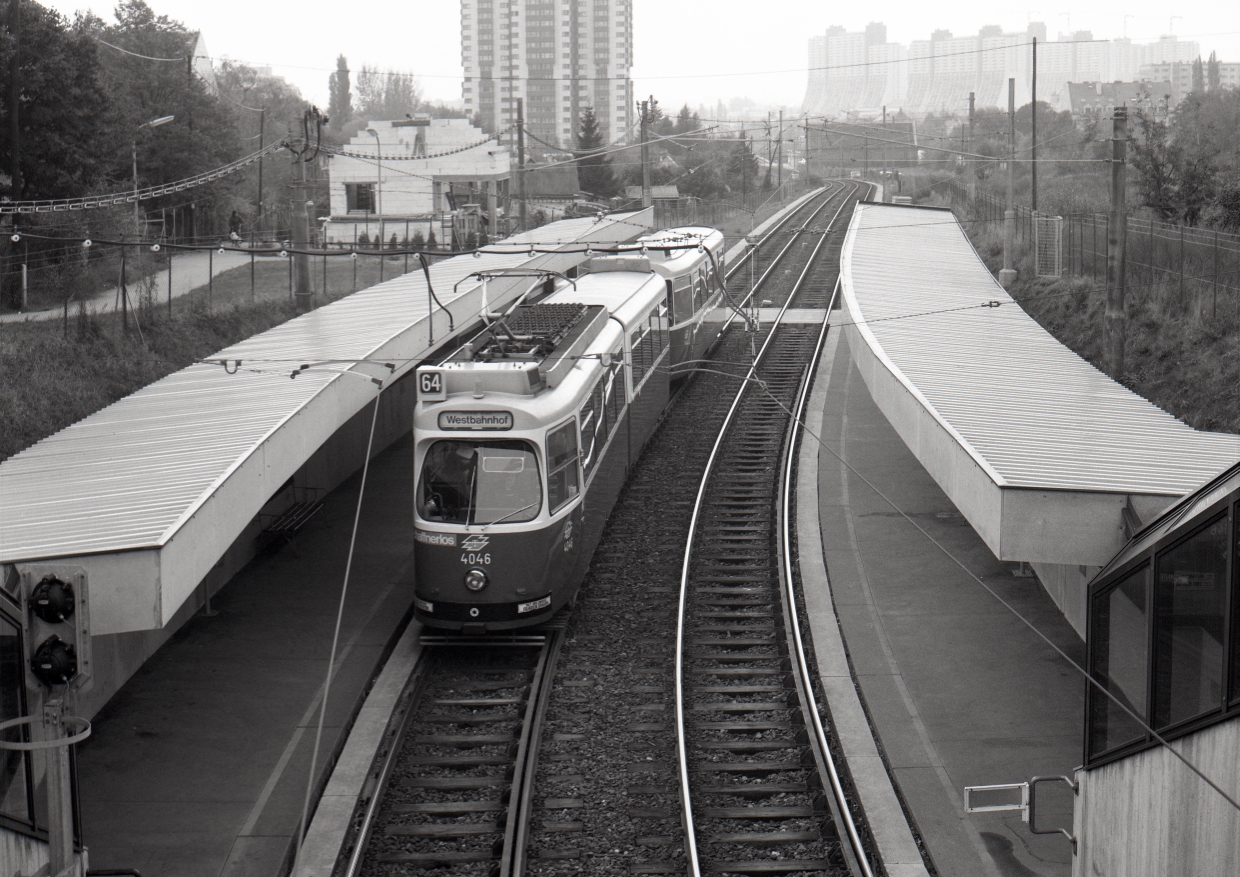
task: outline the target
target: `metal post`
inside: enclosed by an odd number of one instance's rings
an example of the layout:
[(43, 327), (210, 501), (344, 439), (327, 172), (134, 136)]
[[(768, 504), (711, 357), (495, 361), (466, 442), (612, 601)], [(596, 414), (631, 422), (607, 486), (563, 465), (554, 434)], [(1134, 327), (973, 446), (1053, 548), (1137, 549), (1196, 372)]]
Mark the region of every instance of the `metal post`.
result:
[[(1017, 273), (1014, 268), (1015, 226), (1014, 186), (1015, 142), (1014, 136), (1015, 86), (1015, 78), (1009, 78), (1008, 101), (1009, 129), (1006, 206), (1004, 213), (1004, 243), (1003, 266), (999, 277), (1001, 285), (1007, 290), (1014, 281)], [(970, 111), (972, 116), (974, 102), (972, 92), (970, 98)]]
[(1185, 236), (1185, 228), (1182, 223), (1179, 227), (1180, 231), (1179, 254), (1179, 295), (1181, 307), (1183, 307), (1185, 302), (1185, 270), (1184, 272), (1185, 252), (1184, 244)]
[(256, 298), (255, 271), (255, 254), (251, 249), (250, 272), (251, 296), (251, 302), (253, 303)]
[(1211, 318), (1212, 320), (1216, 318), (1217, 295), (1218, 285), (1219, 263), (1219, 233), (1216, 228), (1214, 235), (1213, 262), (1212, 299)]
[(650, 176), (649, 159), (647, 142), (648, 138), (648, 101), (642, 101), (640, 109), (641, 113), (640, 126), (640, 156), (642, 167), (642, 204), (643, 209), (652, 207), (652, 194)]
[[(309, 240), (309, 203), (307, 195), (306, 163), (303, 156), (299, 155), (294, 158), (300, 167), (299, 184), (295, 189), (297, 196), (292, 205), (292, 242), (294, 250), (304, 250), (308, 248)], [(310, 310), (313, 294), (310, 273), (309, 259), (307, 255), (298, 254), (292, 257), (296, 274), (294, 294), (301, 297), (299, 307)]]
[(127, 292), (126, 261), (126, 247), (122, 242), (121, 247), (121, 300), (123, 331), (128, 332), (128, 297)]
[(1037, 37), (1032, 38), (1032, 88), (1031, 121), (1031, 208), (1034, 214), (1038, 211), (1037, 193), (1037, 137), (1036, 130), (1037, 108)]
[(527, 224), (526, 184), (525, 175), (525, 143), (523, 98), (517, 98), (517, 134), (518, 156), (518, 181), (519, 215), (520, 230), (524, 231)]
[[(48, 812), (48, 844), (51, 875), (59, 875), (72, 868), (75, 874), (74, 861), (73, 807), (70, 770), (67, 745), (60, 745), (44, 750)], [(45, 704), (43, 710), (43, 736), (46, 741), (58, 740), (67, 736), (64, 727), (64, 703), (59, 699), (52, 699)]]
[(1108, 219), (1107, 292), (1105, 320), (1105, 351), (1108, 370), (1112, 377), (1119, 378), (1124, 370), (1126, 325), (1125, 302), (1126, 189), (1127, 107), (1119, 106), (1114, 109), (1111, 172), (1111, 212)]
[(207, 286), (208, 290), (208, 313), (210, 313), (212, 306), (213, 284), (213, 260), (214, 250), (208, 250), (208, 282)]
[(168, 314), (171, 318), (173, 311), (173, 295), (172, 264), (172, 253), (170, 250), (167, 257), (168, 261)]

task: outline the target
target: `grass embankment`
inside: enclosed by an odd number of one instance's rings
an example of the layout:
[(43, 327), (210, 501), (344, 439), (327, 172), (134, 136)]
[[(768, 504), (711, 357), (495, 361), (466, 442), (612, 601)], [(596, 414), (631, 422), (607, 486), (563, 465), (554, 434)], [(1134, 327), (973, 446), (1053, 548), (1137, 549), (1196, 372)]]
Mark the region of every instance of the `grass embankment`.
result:
[[(1124, 374), (1111, 375), (1130, 389), (1197, 429), (1240, 433), (1240, 322), (1235, 301), (1218, 301), (1217, 307), (1202, 300), (1183, 302), (1167, 283), (1164, 288), (1143, 286), (1131, 289), (1126, 297), (1127, 333)], [(1105, 285), (1080, 277), (1034, 278), (1027, 246), (1017, 261), (1019, 277), (1009, 292), (1040, 325), (1073, 351), (1103, 371)], [(995, 275), (1002, 266), (1002, 242), (1000, 236), (980, 223), (973, 225), (970, 234), (979, 253)]]
[[(174, 299), (171, 317), (165, 300), (159, 300), (159, 283), (137, 292), (136, 312), (129, 315), (130, 327), (125, 332), (120, 314), (94, 314), (79, 307), (68, 318), (0, 324), (0, 366), (5, 378), (0, 383), (0, 461), (161, 378), (230, 345), (294, 318), (297, 309), (288, 294), (287, 264), (282, 260), (260, 260), (255, 266), (253, 295), (248, 265), (215, 276), (209, 297), (205, 286)], [(322, 295), (322, 265), (312, 265), (317, 305), (341, 298), (354, 291), (354, 261), (345, 257), (328, 260), (327, 295)], [(356, 289), (377, 284), (380, 266), (375, 258), (356, 259)], [(389, 259), (384, 267), (385, 280), (402, 274), (403, 261)]]

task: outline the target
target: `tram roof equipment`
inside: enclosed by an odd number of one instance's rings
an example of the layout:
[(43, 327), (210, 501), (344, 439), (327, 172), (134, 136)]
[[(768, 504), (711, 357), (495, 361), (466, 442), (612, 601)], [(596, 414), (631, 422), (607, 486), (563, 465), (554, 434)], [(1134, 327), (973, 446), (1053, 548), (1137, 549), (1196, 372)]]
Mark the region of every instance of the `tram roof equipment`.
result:
[(1240, 459), (1240, 436), (1195, 430), (1105, 375), (1051, 336), (1008, 295), (989, 272), (950, 210), (861, 202), (853, 214), (841, 256), (841, 290), (848, 318), (842, 321), (852, 355), (874, 399), (906, 443), (1000, 560), (1103, 566), (1124, 543), (1123, 508), (1128, 506), (1147, 519)]
[[(70, 561), (86, 568), (91, 576), (91, 612), (95, 635), (158, 628), (166, 624), (270, 498), (343, 425), (375, 398), (374, 378), (390, 380), (411, 371), (431, 350), (428, 292), (423, 272), (417, 270), (323, 306), (169, 375), (0, 463), (0, 563)], [(586, 258), (584, 252), (532, 254), (525, 249), (445, 259), (430, 266), (434, 288), (459, 330), (478, 316), (482, 308), (481, 281), (458, 282), (478, 272), (526, 267), (564, 271)], [(652, 211), (565, 220), (498, 242), (495, 247), (619, 242), (631, 240), (652, 227)], [(534, 281), (526, 275), (489, 280), (488, 307), (503, 307)], [(449, 316), (436, 307), (433, 317), (434, 346), (449, 339)]]

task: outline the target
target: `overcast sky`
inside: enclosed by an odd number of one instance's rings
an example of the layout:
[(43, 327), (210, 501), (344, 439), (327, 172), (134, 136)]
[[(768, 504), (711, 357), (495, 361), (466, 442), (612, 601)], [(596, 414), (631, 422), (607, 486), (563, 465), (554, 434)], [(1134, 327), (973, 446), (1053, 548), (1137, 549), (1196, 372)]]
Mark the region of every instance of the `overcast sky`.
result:
[[(743, 95), (763, 104), (799, 106), (805, 90), (808, 38), (835, 23), (857, 31), (873, 20), (887, 23), (889, 41), (905, 43), (928, 37), (933, 29), (946, 28), (958, 36), (973, 34), (984, 24), (998, 24), (1006, 31), (1023, 31), (1029, 20), (1045, 21), (1052, 41), (1060, 31), (1091, 30), (1095, 38), (1131, 37), (1145, 43), (1167, 33), (1199, 41), (1204, 58), (1213, 48), (1224, 61), (1240, 61), (1240, 8), (1234, 0), (1210, 0), (1183, 6), (1150, 0), (1062, 2), (1012, 3), (928, 3), (923, 0), (893, 0), (864, 5), (866, 10), (814, 0), (713, 0), (634, 0), (634, 78), (638, 95), (654, 94), (665, 108), (713, 104)], [(328, 78), (338, 54), (344, 54), (355, 72), (364, 64), (416, 74), (427, 98), (460, 100), (459, 2), (455, 0), (410, 0), (360, 3), (292, 2), (279, 3), (263, 0), (147, 0), (155, 11), (203, 32), (208, 49), (217, 60), (225, 56), (257, 66), (268, 66), (297, 86), (308, 100), (326, 106)], [(112, 20), (113, 0), (38, 0), (70, 16), (77, 9), (90, 8), (106, 20)], [(1168, 12), (1182, 12), (1172, 21)]]

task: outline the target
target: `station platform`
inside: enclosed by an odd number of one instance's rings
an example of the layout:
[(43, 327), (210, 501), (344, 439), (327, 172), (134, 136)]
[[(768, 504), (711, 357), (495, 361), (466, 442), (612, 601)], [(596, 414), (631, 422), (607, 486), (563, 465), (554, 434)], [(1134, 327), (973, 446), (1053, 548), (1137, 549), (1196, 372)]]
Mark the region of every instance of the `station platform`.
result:
[[(1001, 562), (916, 458), (876, 404), (855, 365), (844, 333), (834, 332), (817, 379), (820, 423), (809, 425), (824, 441), (818, 452), (818, 512), (829, 587), (807, 598), (816, 648), (822, 656), (830, 625), (837, 624), (885, 765), (939, 877), (1065, 877), (1071, 873), (1072, 847), (1062, 835), (1032, 836), (1018, 813), (965, 815), (963, 786), (1026, 781), (1036, 775), (1069, 775), (1081, 761), (1084, 681), (1058, 655), (859, 478), (864, 476), (1075, 660), (1084, 661), (1084, 645), (1035, 577), (1015, 578), (1013, 565)], [(1039, 793), (1038, 827), (1072, 827), (1071, 791), (1047, 787)], [(825, 668), (819, 658), (820, 673), (843, 676), (841, 684), (852, 687), (842, 668)], [(900, 822), (900, 813), (878, 813), (877, 818)], [(867, 772), (850, 758), (854, 778)]]
[[(288, 858), (303, 804), (360, 478), (356, 474), (325, 498), (325, 508), (301, 533), (296, 546), (277, 546), (256, 558), (210, 600), (210, 614), (195, 614), (94, 717), (92, 736), (77, 747), (82, 826), (92, 869), (131, 869), (160, 877), (271, 877), (280, 873)], [(371, 461), (316, 774), (320, 785), (375, 673), (412, 605), (412, 540), (411, 526), (412, 436), (399, 441)]]

